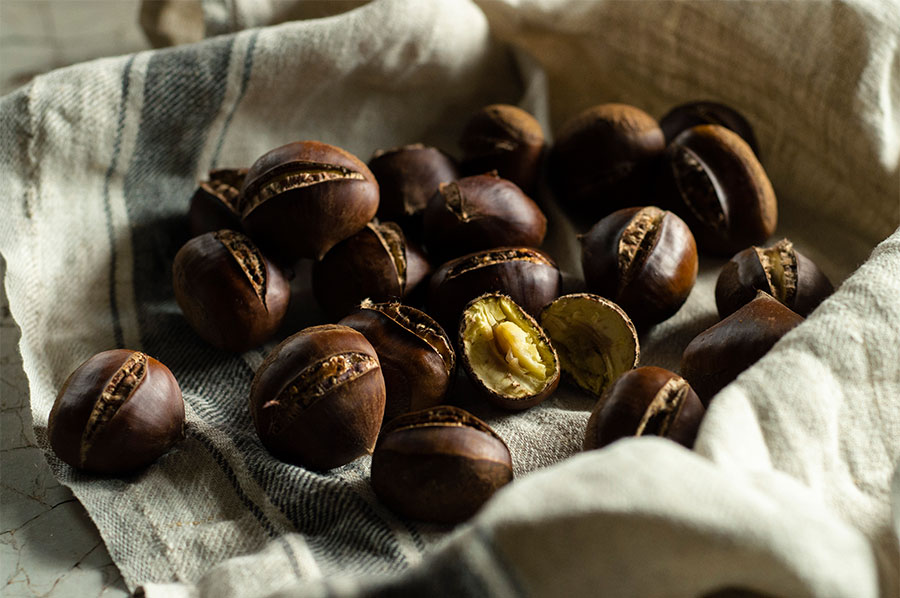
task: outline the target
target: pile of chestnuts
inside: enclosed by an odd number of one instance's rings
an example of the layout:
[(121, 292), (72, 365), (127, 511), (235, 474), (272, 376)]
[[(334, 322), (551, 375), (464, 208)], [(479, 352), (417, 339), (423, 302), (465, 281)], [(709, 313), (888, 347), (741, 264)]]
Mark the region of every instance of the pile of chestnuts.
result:
[[(536, 119), (516, 106), (490, 105), (475, 113), (461, 132), (462, 160), (420, 142), (376, 152), (368, 164), (342, 149), (317, 141), (300, 141), (270, 150), (247, 168), (213, 170), (191, 198), (188, 218), (193, 238), (178, 251), (173, 264), (173, 292), (185, 318), (200, 337), (221, 351), (243, 352), (267, 343), (283, 330), (297, 260), (313, 260), (308, 287), (330, 321), (292, 333), (273, 348), (255, 374), (247, 404), (261, 444), (277, 459), (321, 472), (371, 453), (371, 484), (377, 496), (391, 511), (413, 519), (448, 524), (465, 520), (514, 476), (510, 451), (502, 438), (483, 421), (447, 401), (462, 369), (473, 393), (503, 410), (524, 410), (547, 400), (563, 382), (597, 400), (582, 440), (585, 450), (599, 448), (625, 436), (659, 435), (691, 448), (709, 401), (833, 292), (827, 277), (787, 239), (765, 248), (778, 223), (776, 199), (749, 123), (737, 111), (711, 101), (678, 105), (659, 121), (633, 105), (605, 104), (589, 108), (563, 125), (550, 148)], [(79, 367), (63, 385), (50, 417), (50, 443), (60, 458), (74, 467), (101, 474), (122, 474), (147, 466), (183, 436), (184, 407), (177, 382), (165, 366), (140, 352), (120, 350), (98, 354)], [(698, 275), (699, 255), (734, 255), (722, 270), (714, 293), (721, 320), (685, 346), (680, 374), (640, 362), (639, 334), (676, 314), (691, 293)], [(585, 292), (564, 294), (559, 267), (541, 247), (548, 220), (533, 195), (544, 171), (556, 199), (585, 233), (580, 236)]]

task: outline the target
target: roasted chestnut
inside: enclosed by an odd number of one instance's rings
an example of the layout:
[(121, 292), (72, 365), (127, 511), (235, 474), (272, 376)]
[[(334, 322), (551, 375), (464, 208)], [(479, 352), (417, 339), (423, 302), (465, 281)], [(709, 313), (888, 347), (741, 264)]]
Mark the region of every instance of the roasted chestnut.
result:
[(181, 392), (177, 381), (165, 365), (141, 352), (119, 349), (99, 353), (81, 364), (67, 379), (60, 390), (49, 416), (48, 437), (51, 448), (61, 460), (76, 468), (93, 473), (117, 475), (129, 473), (149, 465), (172, 448), (184, 435), (185, 410)]
[(332, 318), (337, 319), (347, 314), (364, 299), (369, 298), (375, 301), (385, 301), (408, 297), (430, 273), (431, 268), (423, 252), (415, 243), (408, 241), (399, 226), (391, 222), (379, 223), (371, 222), (360, 231), (332, 248), (323, 258), (312, 266), (312, 291), (318, 303)]
[(592, 222), (620, 208), (644, 204), (655, 161), (665, 148), (664, 134), (655, 119), (639, 108), (623, 104), (602, 104), (585, 110), (564, 124), (549, 155), (549, 172), (550, 182), (562, 205), (566, 206), (576, 218)]
[(276, 332), (286, 313), (290, 297), (290, 286), (281, 269), (262, 254), (248, 236), (228, 229), (197, 236), (184, 245), (176, 255), (173, 265), (173, 285), (175, 297), (187, 321), (201, 337), (216, 348), (236, 352), (242, 352), (262, 344)]
[(376, 303), (366, 300), (353, 312), (341, 320), (339, 324), (348, 326), (362, 333), (375, 349), (380, 361), (386, 392), (385, 422), (407, 412), (421, 410), (441, 403), (450, 389), (456, 370), (456, 359), (451, 340), (437, 322), (420, 310), (398, 302)]
[(622, 307), (640, 329), (652, 325), (673, 316), (687, 299), (695, 283), (698, 270), (698, 259), (695, 241), (688, 226), (676, 214), (651, 206), (640, 208), (626, 208), (615, 212), (597, 222), (582, 238), (582, 263), (587, 290), (612, 300)]
[(528, 112), (515, 106), (506, 104), (493, 104), (484, 107), (475, 113), (466, 124), (460, 140), (460, 145), (463, 151), (462, 166), (464, 174), (473, 175), (496, 171), (500, 177), (511, 181), (527, 193), (532, 192), (536, 185), (545, 144), (544, 134), (538, 121)]
[(671, 371), (653, 366), (645, 366), (627, 372), (614, 381), (606, 390), (590, 416), (585, 434), (584, 449), (589, 450), (603, 447), (621, 438), (631, 436), (656, 436), (668, 438), (691, 449), (706, 410), (697, 395), (685, 379)]
[(763, 291), (759, 291), (756, 298), (693, 339), (682, 353), (681, 373), (691, 384), (706, 407), (714, 396), (741, 373), (761, 358), (784, 335), (805, 319)]
[(376, 496), (392, 511), (408, 518), (435, 523), (454, 524), (470, 518), (500, 488), (514, 479), (510, 452), (503, 440), (484, 422), (464, 410), (450, 406), (438, 406), (400, 416), (386, 424), (372, 457), (371, 470), (371, 483)]
[(379, 188), (374, 176), (363, 162), (343, 149), (316, 141), (300, 141), (273, 149), (256, 160), (249, 170), (242, 188), (240, 202), (244, 229), (266, 250), (286, 264), (291, 264), (300, 258), (321, 258), (331, 247), (361, 230), (377, 211), (379, 200)]
[(697, 125), (713, 124), (725, 127), (736, 133), (744, 139), (758, 158), (760, 154), (756, 137), (751, 126), (744, 116), (734, 109), (721, 103), (709, 101), (694, 101), (676, 106), (660, 119), (660, 126), (664, 134), (667, 145), (682, 132)]
[(489, 293), (476, 298), (466, 306), (460, 322), (458, 345), (460, 349), (460, 359), (473, 385), (493, 404), (508, 409), (517, 410), (529, 408), (548, 398), (557, 389), (560, 373), (559, 359), (546, 334), (534, 318), (517, 305), (509, 296), (498, 293)]
[(474, 298), (484, 293), (498, 291), (508, 295), (531, 315), (537, 317), (542, 307), (559, 295), (561, 275), (554, 261), (546, 254), (536, 249), (524, 247), (510, 247), (489, 250), (471, 254), (447, 262), (436, 271), (429, 282), (427, 303), (429, 313), (447, 330), (456, 330), (465, 305)]
[(538, 247), (542, 242), (546, 232), (546, 218), (538, 206), (513, 183), (491, 173), (466, 177), (455, 182), (441, 184), (435, 194), (429, 201), (424, 213), (424, 230), (427, 249), (438, 262), (473, 252), (503, 246), (525, 246)]
[(581, 388), (594, 395), (599, 397), (610, 383), (625, 372), (637, 366), (640, 355), (638, 336), (634, 326), (628, 316), (618, 305), (600, 296), (584, 293), (561, 296), (544, 307), (540, 316), (540, 321), (558, 355), (564, 375)]
[(669, 144), (664, 155), (659, 182), (659, 201), (684, 219), (693, 233), (699, 249), (713, 254), (728, 255), (750, 246), (763, 243), (774, 232), (777, 222), (777, 203), (773, 188), (763, 168), (750, 147), (739, 135), (724, 127), (716, 125), (700, 125), (684, 131)]
[(256, 372), (250, 391), (250, 410), (258, 436), (268, 451), (283, 461), (317, 470), (326, 470), (346, 464), (364, 454), (371, 453), (381, 425), (385, 406), (385, 386), (376, 352), (362, 334), (347, 326), (323, 325), (307, 328), (287, 338), (270, 353)]
[(247, 168), (241, 169), (219, 169), (210, 171), (208, 180), (202, 181), (192, 197), (189, 209), (189, 221), (191, 236), (195, 237), (206, 233), (224, 229), (241, 230), (241, 213), (239, 205), (239, 196), (241, 186), (247, 173)]
[(760, 290), (766, 292), (800, 315), (806, 317), (834, 290), (832, 284), (814, 262), (796, 250), (789, 239), (783, 239), (769, 248), (751, 247), (736, 254), (723, 268), (718, 277), (715, 290), (716, 304), (721, 318), (726, 317), (753, 299)]
[(368, 165), (378, 182), (380, 189), (380, 200), (377, 216), (380, 220), (397, 222), (408, 236), (416, 240), (422, 240), (422, 215), (428, 201), (436, 192), (440, 184), (457, 180), (460, 176), (458, 167), (454, 159), (444, 152), (436, 148), (417, 143), (387, 150), (381, 150), (375, 153)]

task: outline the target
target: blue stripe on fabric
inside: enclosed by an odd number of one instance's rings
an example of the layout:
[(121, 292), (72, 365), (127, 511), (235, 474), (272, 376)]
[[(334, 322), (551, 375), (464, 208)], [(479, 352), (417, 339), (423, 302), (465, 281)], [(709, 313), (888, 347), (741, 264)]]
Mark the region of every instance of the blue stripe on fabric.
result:
[(227, 116), (215, 148), (211, 164), (211, 168), (217, 168), (219, 158), (224, 141), (234, 115), (244, 96), (248, 86), (253, 65), (253, 55), (259, 35), (259, 30), (255, 30), (251, 35), (244, 56), (243, 72), (241, 82), (240, 90), (237, 98)]
[(118, 303), (116, 288), (116, 273), (118, 260), (117, 251), (116, 232), (112, 220), (110, 190), (112, 177), (118, 166), (125, 120), (131, 73), (136, 55), (132, 55), (128, 60), (122, 73), (121, 88), (121, 95), (118, 112), (112, 156), (105, 176), (103, 190), (103, 204), (110, 250), (109, 277), (109, 298), (115, 344), (116, 348), (124, 348), (124, 337)]

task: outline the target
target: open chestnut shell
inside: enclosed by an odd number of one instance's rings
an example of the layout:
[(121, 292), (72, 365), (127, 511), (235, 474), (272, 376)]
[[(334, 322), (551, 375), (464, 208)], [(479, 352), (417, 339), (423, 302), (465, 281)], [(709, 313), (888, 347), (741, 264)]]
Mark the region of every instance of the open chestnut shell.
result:
[(405, 413), (422, 409), (440, 404), (451, 388), (456, 370), (456, 359), (451, 340), (437, 322), (420, 310), (398, 302), (376, 303), (366, 300), (352, 313), (340, 320), (339, 324), (348, 326), (362, 333), (375, 349), (380, 361), (386, 391), (385, 422)]
[(746, 141), (756, 155), (760, 155), (758, 144), (756, 137), (751, 126), (744, 116), (734, 109), (721, 103), (709, 101), (693, 101), (674, 107), (660, 119), (660, 126), (664, 134), (667, 145), (683, 131), (695, 126), (707, 124), (713, 124), (723, 126), (733, 131)]
[(561, 274), (554, 261), (544, 252), (530, 247), (509, 247), (488, 250), (471, 254), (446, 262), (431, 277), (428, 288), (427, 304), (429, 313), (447, 330), (456, 330), (465, 305), (479, 295), (494, 291), (506, 294), (531, 315), (537, 317), (544, 305), (558, 296), (561, 285)]
[(188, 214), (191, 236), (195, 237), (205, 233), (225, 229), (241, 231), (241, 212), (239, 202), (240, 189), (247, 173), (248, 169), (218, 169), (210, 171), (208, 180), (201, 181), (191, 200)]
[(691, 449), (706, 409), (687, 381), (673, 372), (654, 366), (645, 366), (627, 372), (614, 381), (605, 392), (590, 416), (585, 434), (584, 449), (589, 450), (603, 447), (623, 437), (652, 435), (668, 438)]
[(379, 201), (379, 188), (375, 178), (364, 162), (343, 149), (316, 141), (301, 141), (288, 144), (271, 150), (256, 160), (247, 173), (241, 192), (240, 204), (244, 229), (265, 249), (288, 265), (301, 258), (320, 259), (331, 247), (362, 229), (376, 213)]
[(681, 372), (697, 393), (704, 405), (708, 406), (713, 396), (769, 351), (781, 337), (802, 322), (803, 318), (763, 291), (758, 291), (756, 298), (716, 324), (695, 337), (684, 350), (681, 363)]
[(184, 437), (185, 410), (180, 387), (169, 369), (159, 361), (139, 351), (117, 349), (96, 354), (78, 367), (67, 379), (60, 390), (49, 416), (48, 438), (53, 451), (61, 460), (78, 469), (98, 474), (121, 475), (146, 467), (169, 450)]
[(530, 408), (548, 398), (557, 388), (560, 375), (559, 359), (548, 337), (536, 320), (515, 303), (509, 296), (498, 293), (488, 293), (473, 300), (466, 306), (460, 322), (458, 343), (461, 363), (473, 384), (489, 402), (506, 409), (517, 410)]
[(312, 291), (318, 303), (332, 318), (337, 319), (347, 314), (364, 299), (369, 298), (376, 302), (407, 298), (430, 273), (431, 267), (421, 249), (415, 243), (408, 241), (400, 227), (394, 223), (388, 222), (382, 223), (370, 222), (360, 231), (336, 245), (319, 261), (314, 263), (312, 269)]
[(715, 291), (716, 303), (720, 318), (726, 317), (756, 297), (757, 291), (765, 291), (799, 315), (806, 317), (834, 290), (832, 284), (814, 262), (795, 249), (789, 239), (783, 239), (769, 248), (751, 247), (737, 253), (723, 268), (718, 277)]
[(283, 341), (268, 355), (255, 374), (250, 392), (250, 410), (258, 436), (268, 451), (285, 462), (318, 470), (325, 470), (340, 466), (372, 451), (382, 422), (385, 404), (385, 386), (376, 351), (362, 334), (347, 326), (322, 325), (304, 329)]
[(597, 295), (580, 293), (561, 296), (550, 303), (541, 312), (540, 321), (558, 355), (563, 374), (575, 384), (596, 397), (600, 397), (609, 384), (621, 375), (637, 366), (640, 356), (638, 335), (633, 324), (625, 312), (615, 303)]
[(495, 492), (514, 478), (510, 452), (502, 438), (485, 423), (463, 409), (442, 405), (400, 416), (385, 425), (372, 457), (371, 470), (371, 483), (376, 496), (392, 511), (410, 519), (447, 524), (459, 523), (473, 516)]

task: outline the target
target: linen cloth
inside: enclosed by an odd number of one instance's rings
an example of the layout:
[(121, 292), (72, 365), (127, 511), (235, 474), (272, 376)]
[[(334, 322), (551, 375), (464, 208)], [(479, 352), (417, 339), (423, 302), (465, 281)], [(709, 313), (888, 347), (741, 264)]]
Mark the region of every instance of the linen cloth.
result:
[[(0, 100), (3, 182), (0, 239), (11, 311), (22, 329), (21, 352), (29, 381), (36, 442), (47, 448), (46, 423), (57, 389), (71, 370), (95, 352), (118, 346), (142, 350), (167, 363), (182, 385), (187, 410), (187, 439), (157, 464), (128, 479), (97, 478), (76, 472), (46, 452), (52, 469), (86, 506), (129, 586), (148, 596), (384, 595), (511, 596), (713, 596), (739, 590), (773, 596), (896, 596), (900, 591), (900, 236), (900, 11), (895, 2), (768, 3), (378, 0), (330, 16), (270, 26), (280, 18), (308, 17), (304, 3), (202, 2), (202, 43), (86, 63), (36, 78), (29, 86)], [(452, 151), (468, 114), (488, 102), (509, 102), (531, 110), (550, 132), (582, 108), (609, 100), (636, 104), (657, 117), (679, 102), (712, 98), (737, 107), (754, 125), (779, 202), (781, 236), (789, 236), (841, 286), (813, 315), (713, 401), (693, 452), (659, 439), (626, 439), (600, 451), (577, 455), (592, 400), (569, 388), (526, 413), (504, 413), (478, 403), (462, 376), (452, 400), (487, 420), (510, 445), (517, 481), (500, 491), (471, 522), (454, 530), (402, 520), (381, 507), (368, 484), (368, 457), (322, 475), (270, 458), (255, 436), (246, 404), (252, 374), (271, 345), (237, 356), (213, 351), (193, 334), (173, 301), (169, 271), (174, 254), (187, 238), (185, 212), (197, 180), (215, 167), (248, 165), (267, 149), (298, 139), (326, 140), (367, 159), (375, 150), (420, 140)], [(679, 314), (642, 337), (642, 364), (676, 368), (685, 343), (716, 320), (712, 289), (723, 260), (703, 258), (697, 286)], [(538, 195), (551, 221), (547, 244), (575, 289), (580, 275), (574, 231), (543, 188)], [(283, 336), (321, 319), (301, 269)]]

